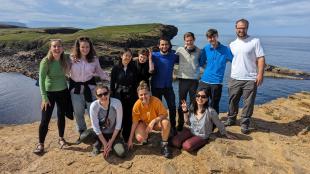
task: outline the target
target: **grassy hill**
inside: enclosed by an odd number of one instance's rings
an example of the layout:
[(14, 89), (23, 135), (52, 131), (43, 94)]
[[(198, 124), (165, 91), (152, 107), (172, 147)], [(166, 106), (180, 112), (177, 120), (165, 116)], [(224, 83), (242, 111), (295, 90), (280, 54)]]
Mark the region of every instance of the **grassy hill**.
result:
[[(101, 45), (119, 46), (121, 47), (125, 46), (130, 47), (151, 46), (158, 39), (160, 35), (167, 35), (172, 38), (177, 34), (177, 28), (160, 24), (139, 24), (135, 25), (109, 26), (81, 30), (77, 29), (71, 33), (64, 33), (64, 28), (20, 28), (0, 29), (0, 48), (6, 48), (20, 50), (24, 50), (24, 51), (33, 49), (46, 50), (49, 39), (55, 38), (59, 38), (63, 40), (65, 47), (72, 47), (73, 44), (76, 38), (80, 36), (85, 36), (89, 37), (93, 40), (94, 44), (99, 46), (99, 52)], [(56, 29), (59, 32), (55, 32)]]

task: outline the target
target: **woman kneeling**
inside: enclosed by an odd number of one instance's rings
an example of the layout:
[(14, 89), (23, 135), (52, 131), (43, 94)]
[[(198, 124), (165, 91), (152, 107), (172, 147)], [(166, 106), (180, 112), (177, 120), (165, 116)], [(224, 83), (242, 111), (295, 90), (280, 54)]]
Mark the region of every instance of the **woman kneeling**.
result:
[(135, 102), (132, 112), (132, 120), (133, 122), (128, 143), (128, 147), (130, 150), (133, 146), (133, 141), (134, 134), (138, 142), (142, 143), (148, 139), (148, 134), (153, 130), (161, 131), (162, 139), (162, 146), (161, 153), (167, 158), (172, 158), (172, 153), (168, 146), (168, 140), (170, 129), (170, 121), (167, 119), (168, 115), (167, 110), (159, 99), (155, 97), (150, 95), (150, 91), (148, 86), (145, 81), (141, 81), (137, 89), (139, 99)]
[(124, 157), (126, 152), (124, 145), (120, 139), (119, 134), (120, 129), (121, 129), (123, 113), (121, 102), (118, 99), (110, 97), (110, 92), (108, 87), (103, 85), (98, 85), (95, 90), (97, 100), (92, 103), (90, 107), (90, 115), (92, 127), (97, 136), (97, 140), (93, 146), (93, 150), (92, 154), (95, 155), (99, 154), (103, 144), (104, 149), (103, 151), (103, 155), (105, 158), (108, 157), (112, 149), (116, 155), (120, 157)]

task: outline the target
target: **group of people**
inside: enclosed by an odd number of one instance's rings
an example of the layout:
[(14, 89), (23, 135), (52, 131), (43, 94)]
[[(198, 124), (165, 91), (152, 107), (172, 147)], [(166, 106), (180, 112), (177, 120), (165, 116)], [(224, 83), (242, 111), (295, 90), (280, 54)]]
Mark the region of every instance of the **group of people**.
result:
[[(235, 26), (237, 38), (228, 46), (221, 44), (218, 40), (219, 35), (217, 29), (209, 29), (206, 34), (209, 43), (201, 50), (195, 44), (195, 35), (191, 32), (184, 33), (184, 46), (178, 48), (174, 51), (168, 38), (160, 38), (158, 43), (159, 51), (143, 49), (139, 51), (137, 60), (133, 60), (131, 50), (126, 48), (121, 51), (119, 64), (113, 66), (110, 79), (108, 73), (102, 70), (93, 45), (89, 38), (81, 37), (77, 39), (69, 57), (65, 55), (61, 40), (57, 39), (51, 40), (48, 54), (40, 63), (39, 81), (42, 98), (42, 117), (39, 129), (39, 142), (33, 152), (40, 154), (44, 152), (44, 142), (47, 132), (49, 123), (55, 103), (57, 104), (57, 111), (59, 135), (59, 141), (60, 148), (67, 144), (64, 138), (65, 117), (74, 115), (78, 132), (82, 135), (87, 129), (84, 117), (86, 107), (89, 114), (93, 131), (96, 136), (94, 141), (92, 154), (96, 155), (102, 151), (107, 158), (112, 150), (119, 157), (126, 157), (126, 151), (133, 148), (134, 139), (143, 144), (148, 143), (149, 133), (153, 130), (160, 131), (162, 139), (161, 146), (161, 153), (167, 158), (172, 158), (172, 152), (168, 144), (189, 151), (194, 151), (204, 146), (215, 127), (219, 129), (220, 134), (227, 138), (236, 138), (225, 130), (225, 126), (235, 125), (241, 96), (243, 97), (243, 108), (241, 116), (241, 132), (247, 135), (250, 131), (249, 126), (253, 110), (257, 87), (262, 84), (265, 61), (264, 52), (259, 39), (248, 35), (249, 22), (244, 19), (237, 20)], [(232, 62), (231, 75), (229, 82), (229, 103), (228, 118), (225, 122), (221, 122), (218, 115), (225, 69), (227, 61)], [(176, 109), (175, 94), (172, 86), (174, 65), (179, 64), (177, 76), (179, 83), (178, 123), (176, 123)], [(101, 84), (96, 86), (95, 76), (103, 80), (110, 80), (110, 87)], [(168, 108), (168, 112), (162, 101), (164, 95)], [(204, 67), (204, 73), (200, 78), (200, 67)], [(83, 142), (81, 136), (77, 139), (76, 144)], [(65, 79), (69, 77), (69, 88)], [(190, 103), (186, 102), (189, 94)]]

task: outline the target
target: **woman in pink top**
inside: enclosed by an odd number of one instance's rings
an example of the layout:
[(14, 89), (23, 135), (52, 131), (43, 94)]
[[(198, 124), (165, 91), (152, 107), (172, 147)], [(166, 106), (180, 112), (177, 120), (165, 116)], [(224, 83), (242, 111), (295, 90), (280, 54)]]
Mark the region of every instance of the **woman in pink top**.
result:
[[(71, 53), (72, 62), (70, 74), (70, 82), (69, 89), (71, 93), (71, 97), (74, 111), (75, 119), (77, 124), (77, 128), (80, 134), (87, 129), (84, 117), (85, 111), (85, 106), (87, 106), (87, 110), (89, 114), (89, 109), (91, 102), (95, 99), (94, 90), (96, 86), (95, 76), (99, 76), (103, 80), (109, 80), (108, 73), (103, 71), (100, 66), (99, 61), (100, 60), (96, 57), (96, 53), (93, 45), (91, 41), (88, 37), (79, 37), (75, 42), (74, 46)], [(76, 145), (80, 143), (79, 138), (76, 142)]]

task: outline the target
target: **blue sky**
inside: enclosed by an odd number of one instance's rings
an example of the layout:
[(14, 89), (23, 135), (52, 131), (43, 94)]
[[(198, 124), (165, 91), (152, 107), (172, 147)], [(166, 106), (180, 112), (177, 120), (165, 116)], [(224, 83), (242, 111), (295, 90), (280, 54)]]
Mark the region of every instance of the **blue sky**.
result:
[(191, 31), (197, 34), (204, 34), (207, 29), (211, 27), (219, 30), (220, 34), (230, 35), (234, 35), (234, 24), (237, 19), (242, 18), (247, 18), (250, 22), (249, 33), (254, 35), (293, 36), (310, 36), (310, 0), (233, 0), (229, 1), (221, 0), (124, 0), (48, 0), (0, 0), (0, 21), (20, 22), (24, 23), (29, 27), (44, 27), (59, 26), (83, 28), (91, 28), (101, 26), (146, 23), (161, 23), (174, 25), (179, 28), (179, 35), (187, 31)]

